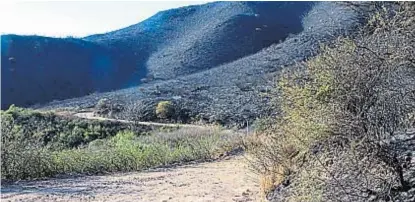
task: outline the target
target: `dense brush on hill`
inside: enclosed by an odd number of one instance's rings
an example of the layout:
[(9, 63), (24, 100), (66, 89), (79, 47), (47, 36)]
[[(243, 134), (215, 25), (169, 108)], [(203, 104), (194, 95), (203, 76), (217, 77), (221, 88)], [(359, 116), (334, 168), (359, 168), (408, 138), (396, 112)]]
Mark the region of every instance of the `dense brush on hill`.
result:
[[(300, 3), (266, 2), (261, 3), (222, 2), (196, 7), (188, 7), (161, 13), (140, 24), (104, 35), (92, 36), (86, 39), (113, 49), (119, 42), (116, 37), (123, 39), (123, 43), (131, 44), (131, 40), (126, 40), (135, 33), (136, 38), (147, 36), (142, 34), (145, 30), (149, 30), (148, 24), (180, 10), (186, 14), (183, 23), (188, 27), (193, 25), (188, 20), (194, 15), (199, 21), (194, 26), (200, 26), (213, 23), (221, 19), (225, 20), (222, 25), (227, 27), (215, 26), (208, 32), (207, 28), (193, 30), (187, 27), (181, 34), (179, 38), (170, 37), (176, 34), (166, 35), (168, 44), (159, 45), (155, 44), (157, 51), (150, 56), (146, 64), (149, 73), (156, 79), (171, 79), (165, 80), (159, 80), (139, 86), (107, 93), (95, 94), (89, 96), (58, 102), (51, 103), (42, 107), (46, 109), (55, 108), (78, 107), (82, 108), (93, 107), (99, 100), (104, 98), (116, 103), (122, 103), (126, 108), (117, 116), (129, 119), (136, 117), (142, 120), (155, 120), (154, 109), (159, 101), (168, 100), (173, 102), (192, 118), (209, 122), (241, 124), (260, 116), (269, 113), (268, 107), (269, 97), (260, 96), (261, 92), (265, 92), (273, 86), (271, 78), (283, 68), (317, 53), (320, 43), (329, 41), (336, 36), (343, 34), (351, 34), (360, 21), (359, 14), (342, 5), (334, 3)], [(242, 31), (246, 27), (243, 19), (255, 19), (254, 28), (265, 22), (260, 29), (249, 29)], [(255, 38), (255, 45), (235, 42), (241, 37)], [(212, 12), (221, 16), (227, 14), (221, 18), (203, 21), (205, 15), (213, 16)], [(226, 53), (236, 48), (240, 51), (238, 58)], [(184, 65), (194, 63), (193, 58), (202, 58), (199, 65)], [(213, 52), (203, 52), (215, 47), (211, 42), (221, 45)], [(168, 17), (174, 22), (158, 25), (162, 27), (177, 23), (175, 18)], [(226, 56), (227, 61), (215, 62), (220, 56)], [(219, 37), (229, 32), (236, 36), (230, 38), (229, 34), (223, 38)], [(180, 77), (171, 72), (172, 67), (180, 73)], [(173, 33), (179, 33), (180, 29), (166, 29)], [(287, 25), (289, 30), (280, 28), (282, 22)], [(175, 58), (179, 61), (184, 61), (181, 66), (177, 66)], [(244, 10), (244, 15), (234, 14), (237, 10), (240, 14)], [(268, 40), (266, 44), (261, 45), (257, 44)], [(190, 40), (194, 40), (192, 45), (188, 45)], [(181, 60), (185, 55), (187, 60)], [(187, 53), (193, 57), (186, 57)], [(174, 49), (177, 53), (171, 54)], [(212, 41), (213, 36), (218, 37)], [(193, 9), (198, 10), (189, 13)], [(161, 53), (166, 54), (162, 58)], [(211, 64), (206, 66), (210, 60)], [(157, 36), (161, 33), (156, 32)]]

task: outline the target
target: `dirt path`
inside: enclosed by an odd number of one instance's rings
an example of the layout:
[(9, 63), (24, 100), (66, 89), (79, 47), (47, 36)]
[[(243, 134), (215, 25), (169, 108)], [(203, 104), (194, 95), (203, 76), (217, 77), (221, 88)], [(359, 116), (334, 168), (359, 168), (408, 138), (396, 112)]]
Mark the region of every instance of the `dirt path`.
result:
[(107, 118), (95, 116), (93, 112), (81, 112), (77, 113), (63, 112), (57, 112), (58, 115), (65, 115), (74, 116), (80, 118), (96, 120), (116, 121), (118, 122), (127, 123), (131, 123), (143, 125), (165, 126), (172, 127), (182, 127), (199, 128), (203, 128), (206, 126), (191, 124), (172, 124), (168, 123), (148, 122), (135, 122), (126, 120), (118, 119)]
[(142, 201), (149, 202), (153, 201), (170, 202), (220, 201), (226, 202), (239, 201), (237, 202), (259, 201), (257, 177), (249, 170), (243, 156), (233, 156), (228, 159), (215, 162), (211, 162), (181, 166), (174, 168), (166, 168), (143, 172), (139, 172), (104, 176), (95, 176), (70, 179), (56, 179), (43, 181), (29, 182), (22, 182), (7, 186), (1, 188), (2, 196), (1, 201), (108, 201)]

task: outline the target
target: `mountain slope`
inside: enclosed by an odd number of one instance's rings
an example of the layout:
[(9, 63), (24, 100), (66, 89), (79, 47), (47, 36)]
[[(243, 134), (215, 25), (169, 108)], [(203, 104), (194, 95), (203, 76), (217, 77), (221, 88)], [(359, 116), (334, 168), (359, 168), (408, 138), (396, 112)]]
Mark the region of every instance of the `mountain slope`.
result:
[(309, 10), (312, 3), (308, 2), (293, 3), (286, 2), (215, 2), (199, 6), (191, 6), (160, 12), (143, 22), (123, 29), (104, 34), (86, 37), (85, 40), (105, 45), (117, 51), (126, 52), (132, 52), (139, 57), (136, 64), (147, 69), (154, 79), (169, 79), (201, 71), (228, 62), (235, 60), (246, 55), (251, 54), (261, 49), (286, 38), (290, 34), (302, 31), (301, 16)]
[(144, 77), (148, 80), (158, 79), (165, 80), (180, 77), (215, 67), (238, 59), (284, 39), (290, 34), (299, 33), (302, 29), (301, 17), (311, 8), (312, 2), (216, 2), (203, 5), (191, 6), (160, 12), (145, 21), (129, 27), (108, 33), (90, 36), (82, 39), (62, 39), (33, 36), (22, 36), (10, 35), (2, 36), (2, 73), (7, 79), (2, 80), (2, 86), (7, 90), (2, 93), (2, 109), (13, 103), (22, 106), (28, 106), (32, 104), (82, 96), (97, 91), (108, 91), (137, 85), (142, 83)]
[(139, 88), (132, 88), (59, 102), (52, 103), (45, 108), (55, 108), (80, 106), (81, 108), (94, 106), (100, 99), (105, 98), (125, 105), (125, 111), (118, 116), (128, 116), (124, 118), (134, 118), (138, 116), (141, 120), (154, 120), (154, 106), (161, 100), (170, 100), (180, 105), (184, 110), (189, 112), (190, 117), (201, 119), (211, 122), (230, 123), (242, 124), (257, 117), (268, 113), (269, 99), (260, 95), (260, 92), (265, 92), (272, 88), (272, 80), (280, 69), (291, 65), (296, 62), (316, 54), (320, 43), (329, 41), (341, 34), (351, 34), (359, 23), (357, 14), (351, 10), (338, 4), (337, 3), (317, 3), (302, 19), (303, 24), (301, 32), (288, 38), (281, 43), (274, 44), (256, 53), (225, 64), (196, 73), (183, 76), (165, 81), (143, 85)]
[(50, 101), (54, 99), (62, 99), (70, 97), (82, 96), (92, 92), (101, 87), (105, 89), (105, 82), (112, 82), (104, 76), (111, 73), (110, 68), (100, 62), (109, 58), (108, 54), (105, 50), (94, 44), (77, 39), (59, 39), (36, 36), (3, 35), (1, 39), (2, 53), (1, 51), (2, 97), (2, 109), (12, 104), (24, 106)]

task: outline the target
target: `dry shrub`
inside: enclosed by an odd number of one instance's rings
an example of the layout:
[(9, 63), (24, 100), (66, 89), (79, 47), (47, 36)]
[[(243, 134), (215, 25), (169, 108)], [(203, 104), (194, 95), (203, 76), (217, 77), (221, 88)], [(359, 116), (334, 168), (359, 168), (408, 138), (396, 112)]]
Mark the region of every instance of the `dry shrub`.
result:
[(268, 172), (264, 173), (261, 174), (260, 179), (260, 190), (263, 194), (267, 195), (274, 191), (274, 188), (284, 183), (286, 179), (285, 178), (287, 174), (287, 172), (286, 168), (280, 165), (279, 166), (275, 168), (271, 168)]
[[(321, 53), (316, 57), (282, 73), (278, 83), (280, 108), (282, 116), (276, 119), (272, 127), (257, 135), (256, 139), (246, 143), (247, 149), (254, 157), (253, 164), (258, 171), (267, 177), (263, 178), (265, 190), (276, 189), (279, 194), (270, 198), (279, 201), (377, 201), (400, 200), (409, 194), (403, 194), (415, 186), (412, 179), (415, 175), (414, 165), (405, 163), (404, 153), (414, 153), (413, 141), (407, 133), (413, 126), (413, 116), (415, 109), (415, 54), (414, 3), (400, 2), (376, 6), (377, 10), (356, 38), (341, 37), (331, 45), (321, 47)], [(279, 186), (276, 182), (278, 178), (269, 173), (276, 172), (279, 167), (284, 167), (284, 181), (288, 181), (288, 186)]]

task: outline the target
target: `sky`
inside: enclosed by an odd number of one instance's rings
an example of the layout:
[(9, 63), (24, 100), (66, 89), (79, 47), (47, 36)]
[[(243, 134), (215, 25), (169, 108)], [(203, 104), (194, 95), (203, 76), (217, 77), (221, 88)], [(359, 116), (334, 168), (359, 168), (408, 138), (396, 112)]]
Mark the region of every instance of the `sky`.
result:
[(204, 1), (111, 1), (46, 1), (6, 2), (1, 0), (0, 5), (0, 34), (38, 35), (56, 37), (64, 37), (68, 36), (79, 37), (116, 30), (142, 21), (153, 15), (159, 11), (190, 5), (207, 3)]

